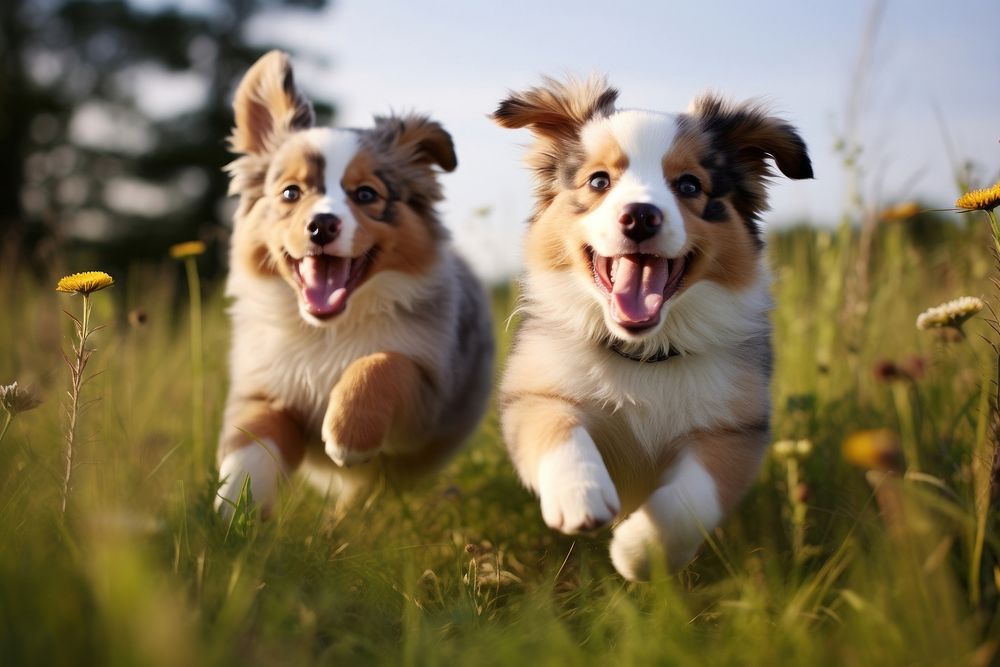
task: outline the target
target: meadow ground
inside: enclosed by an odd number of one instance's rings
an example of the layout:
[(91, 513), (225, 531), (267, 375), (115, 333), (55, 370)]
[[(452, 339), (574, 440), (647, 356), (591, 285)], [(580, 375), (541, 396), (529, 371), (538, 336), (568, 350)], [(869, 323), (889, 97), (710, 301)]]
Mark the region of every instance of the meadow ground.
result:
[[(84, 410), (77, 438), (73, 488), (65, 515), (61, 512), (67, 371), (60, 350), (69, 350), (74, 331), (62, 308), (79, 315), (81, 297), (54, 293), (54, 278), (0, 272), (0, 384), (29, 380), (44, 403), (16, 416), (0, 443), (0, 665), (158, 664), (652, 664), (988, 664), (996, 659), (1000, 629), (1000, 524), (987, 499), (994, 430), (990, 421), (995, 353), (981, 336), (992, 336), (985, 312), (965, 325), (965, 340), (916, 329), (915, 318), (925, 308), (961, 295), (991, 296), (993, 264), (987, 221), (975, 214), (943, 224), (919, 217), (880, 225), (869, 245), (855, 230), (794, 229), (772, 234), (770, 252), (776, 276), (774, 440), (809, 441), (796, 452), (770, 456), (750, 497), (712, 536), (696, 561), (678, 575), (659, 574), (651, 584), (627, 584), (614, 573), (606, 554), (608, 534), (570, 539), (545, 529), (536, 501), (522, 489), (509, 465), (492, 412), (462, 454), (442, 473), (406, 496), (388, 490), (337, 523), (326, 500), (293, 479), (274, 518), (264, 522), (242, 513), (228, 526), (211, 509), (215, 488), (212, 452), (226, 386), (227, 325), (219, 285), (207, 286), (204, 307), (204, 429), (193, 427), (191, 398), (197, 384), (191, 361), (185, 279), (176, 264), (131, 267), (110, 289), (93, 295), (93, 322), (108, 325), (92, 337), (94, 378), (83, 387)], [(503, 326), (514, 304), (511, 289), (497, 289), (494, 304), (502, 357), (511, 333)], [(906, 475), (864, 470), (897, 466), (896, 442), (906, 454)], [(855, 437), (848, 463), (841, 443), (866, 428), (889, 431)]]

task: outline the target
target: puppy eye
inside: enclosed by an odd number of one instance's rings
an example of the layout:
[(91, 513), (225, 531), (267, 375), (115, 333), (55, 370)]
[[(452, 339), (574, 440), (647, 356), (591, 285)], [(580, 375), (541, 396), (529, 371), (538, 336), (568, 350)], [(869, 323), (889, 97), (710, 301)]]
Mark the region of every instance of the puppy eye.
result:
[(687, 174), (680, 177), (675, 183), (675, 187), (679, 195), (683, 197), (692, 197), (698, 195), (701, 191), (701, 184), (697, 177)]
[(289, 185), (282, 191), (281, 196), (284, 202), (295, 202), (299, 200), (302, 193), (300, 187), (296, 185)]
[(360, 204), (366, 204), (374, 202), (378, 198), (378, 194), (371, 186), (361, 186), (355, 190), (353, 196), (355, 201)]
[(611, 180), (609, 175), (605, 172), (595, 172), (589, 179), (588, 184), (590, 188), (596, 191), (603, 191), (609, 189), (611, 186)]

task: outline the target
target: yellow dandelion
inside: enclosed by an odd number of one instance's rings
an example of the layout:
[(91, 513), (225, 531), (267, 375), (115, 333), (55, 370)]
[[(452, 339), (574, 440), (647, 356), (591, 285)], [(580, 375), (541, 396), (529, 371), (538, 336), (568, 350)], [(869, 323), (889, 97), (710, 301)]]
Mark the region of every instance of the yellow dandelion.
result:
[(1000, 181), (991, 187), (969, 191), (958, 198), (955, 202), (955, 207), (964, 211), (973, 211), (978, 210), (987, 211), (991, 211), (1000, 205)]
[(890, 471), (902, 469), (902, 454), (900, 438), (890, 429), (874, 429), (856, 432), (850, 436), (843, 442), (841, 450), (843, 458), (849, 463), (866, 469)]
[(907, 220), (915, 216), (921, 212), (921, 207), (915, 202), (904, 202), (889, 207), (881, 211), (879, 215), (880, 220), (887, 222), (894, 222)]
[(916, 321), (917, 328), (923, 330), (946, 327), (960, 329), (962, 324), (982, 310), (986, 304), (978, 297), (964, 296), (930, 308), (919, 315)]
[(169, 252), (171, 257), (175, 259), (184, 259), (201, 255), (205, 253), (206, 249), (205, 243), (196, 240), (181, 243), (171, 246)]
[(87, 272), (77, 273), (64, 277), (59, 280), (56, 287), (56, 291), (67, 293), (88, 295), (91, 293), (104, 289), (113, 285), (115, 280), (108, 274), (100, 271), (91, 271)]

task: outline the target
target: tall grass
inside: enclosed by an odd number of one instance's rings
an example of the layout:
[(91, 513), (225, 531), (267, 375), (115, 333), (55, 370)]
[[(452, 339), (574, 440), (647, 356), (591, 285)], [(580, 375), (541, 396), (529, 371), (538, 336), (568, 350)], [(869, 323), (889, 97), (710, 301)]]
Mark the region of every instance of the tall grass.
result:
[[(986, 515), (979, 561), (974, 464), (984, 362), (992, 352), (978, 335), (989, 333), (984, 321), (970, 321), (965, 341), (946, 342), (913, 326), (920, 310), (959, 294), (986, 294), (991, 261), (989, 233), (977, 223), (937, 224), (923, 217), (877, 228), (871, 241), (866, 310), (845, 317), (845, 272), (860, 252), (857, 232), (798, 228), (772, 235), (770, 248), (776, 275), (774, 419), (775, 438), (812, 441), (812, 450), (796, 462), (795, 482), (805, 493), (792, 497), (786, 462), (769, 460), (754, 491), (684, 572), (641, 585), (623, 583), (607, 562), (607, 536), (568, 538), (545, 529), (536, 501), (521, 488), (506, 458), (494, 414), (488, 416), (468, 447), (445, 471), (405, 497), (388, 492), (338, 522), (330, 504), (296, 480), (288, 487), (273, 518), (261, 524), (251, 514), (228, 530), (212, 511), (213, 471), (194, 475), (188, 328), (169, 266), (135, 266), (107, 298), (94, 302), (95, 320), (117, 324), (93, 335), (101, 351), (95, 389), (104, 399), (82, 422), (74, 500), (65, 518), (60, 513), (59, 343), (64, 332), (55, 295), (25, 276), (2, 276), (4, 318), (0, 319), (0, 383), (25, 378), (50, 399), (13, 422), (0, 451), (0, 664), (509, 664), (529, 659), (538, 664), (989, 664), (997, 651), (1000, 535), (996, 512)], [(844, 462), (839, 445), (848, 435), (865, 428), (888, 428), (911, 439), (919, 454), (920, 475), (869, 474)], [(204, 309), (205, 421), (212, 432), (221, 421), (228, 331), (218, 287), (208, 290)], [(926, 370), (905, 393), (909, 409), (900, 409), (899, 389), (878, 380), (871, 369), (880, 360), (902, 361), (914, 354), (926, 359)], [(496, 290), (494, 306), (501, 349), (508, 345), (512, 291)], [(145, 327), (130, 327), (125, 314), (138, 307), (148, 313)]]

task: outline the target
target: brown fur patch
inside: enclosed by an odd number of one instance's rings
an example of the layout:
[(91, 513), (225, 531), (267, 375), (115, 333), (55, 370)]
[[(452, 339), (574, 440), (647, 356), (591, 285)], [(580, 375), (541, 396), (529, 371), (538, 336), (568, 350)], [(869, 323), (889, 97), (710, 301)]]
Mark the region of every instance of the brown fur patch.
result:
[(593, 118), (612, 114), (618, 91), (610, 87), (604, 79), (595, 77), (582, 81), (569, 78), (565, 83), (545, 76), (542, 86), (511, 94), (508, 98), (502, 101), (492, 117), (500, 125), (507, 128), (529, 128), (535, 136), (535, 142), (525, 159), (535, 176), (535, 193), (537, 201), (533, 220), (551, 203), (561, 188), (561, 169), (569, 162), (580, 159), (579, 131), (586, 122)]
[(304, 455), (303, 430), (299, 417), (291, 410), (279, 402), (262, 397), (232, 399), (227, 406), (217, 455), (219, 463), (228, 454), (238, 449), (249, 446), (257, 446), (256, 440), (271, 440), (280, 451), (286, 469), (294, 469), (302, 462)]
[(535, 471), (545, 453), (568, 440), (573, 430), (582, 424), (577, 406), (561, 398), (530, 392), (521, 392), (500, 398), (506, 405), (502, 417), (504, 436), (511, 456), (519, 470)]
[(358, 452), (371, 451), (381, 447), (392, 425), (405, 429), (421, 416), (423, 380), (424, 376), (415, 363), (405, 355), (394, 352), (381, 352), (358, 359), (347, 368), (331, 393), (330, 405), (333, 410), (327, 416), (324, 426), (338, 444), (348, 450)]
[(744, 496), (756, 479), (769, 442), (769, 430), (765, 421), (758, 424), (749, 424), (746, 429), (703, 431), (692, 433), (695, 454), (715, 481), (721, 508), (724, 513), (730, 512)]
[(241, 194), (240, 215), (245, 214), (262, 193), (270, 155), (276, 150), (291, 131), (311, 127), (315, 121), (311, 103), (297, 90), (287, 54), (277, 51), (271, 51), (256, 62), (242, 79), (234, 97), (235, 126), (229, 140), (232, 151), (243, 156), (228, 164), (225, 170), (231, 175), (230, 194)]

